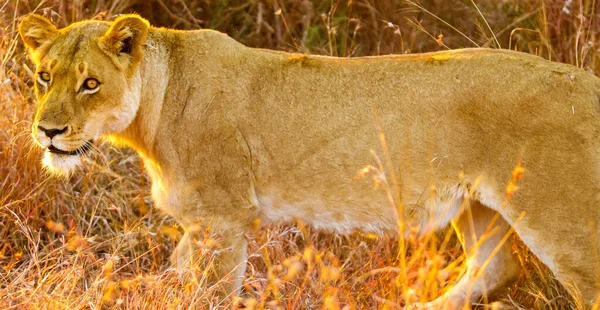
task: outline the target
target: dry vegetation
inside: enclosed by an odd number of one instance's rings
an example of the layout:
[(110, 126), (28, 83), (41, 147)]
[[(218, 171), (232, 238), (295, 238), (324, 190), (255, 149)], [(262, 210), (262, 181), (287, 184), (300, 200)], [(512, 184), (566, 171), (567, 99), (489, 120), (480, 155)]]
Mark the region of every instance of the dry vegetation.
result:
[[(102, 145), (81, 171), (68, 181), (48, 177), (40, 167), (41, 151), (31, 143), (29, 129), (36, 102), (32, 96), (32, 67), (15, 32), (19, 17), (33, 11), (42, 13), (61, 26), (105, 12), (108, 19), (119, 13), (138, 12), (156, 25), (185, 29), (212, 28), (220, 30), (249, 46), (341, 56), (353, 56), (432, 51), (450, 48), (481, 46), (511, 48), (582, 67), (596, 74), (600, 73), (598, 4), (593, 0), (422, 0), (420, 4), (408, 1), (337, 0), (255, 0), (249, 1), (167, 0), (145, 1), (138, 0), (32, 1), (0, 0), (0, 309), (105, 309), (112, 308), (205, 309), (217, 306), (233, 307), (233, 300), (218, 301), (203, 279), (201, 267), (184, 281), (169, 266), (168, 257), (181, 233), (173, 221), (152, 208), (147, 177), (137, 156), (130, 151)], [(464, 257), (451, 231), (419, 240), (414, 237), (408, 239), (407, 272), (399, 275), (398, 242), (361, 235), (341, 236), (317, 232), (298, 224), (264, 229), (251, 240), (246, 286), (249, 295), (237, 302), (249, 308), (293, 309), (304, 308), (352, 309), (399, 308), (404, 297), (430, 299), (444, 292), (461, 274)], [(518, 283), (499, 296), (500, 302), (487, 307), (558, 309), (577, 308), (578, 302), (552, 278), (549, 271), (513, 236), (514, 250), (524, 267)], [(208, 241), (202, 253), (210, 253)]]

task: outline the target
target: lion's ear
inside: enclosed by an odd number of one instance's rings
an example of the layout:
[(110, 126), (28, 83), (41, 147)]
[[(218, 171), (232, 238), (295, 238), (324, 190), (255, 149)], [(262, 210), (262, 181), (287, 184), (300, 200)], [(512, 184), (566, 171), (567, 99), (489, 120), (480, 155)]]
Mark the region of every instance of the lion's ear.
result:
[(143, 54), (143, 47), (147, 38), (149, 30), (149, 22), (135, 14), (131, 14), (122, 16), (116, 19), (108, 30), (100, 39), (100, 46), (113, 57), (122, 68), (125, 68), (136, 65), (141, 61)]
[(58, 35), (59, 33), (58, 29), (47, 19), (42, 16), (35, 14), (29, 14), (20, 22), (19, 29), (19, 33), (24, 43), (30, 50), (34, 59), (38, 60), (47, 50)]

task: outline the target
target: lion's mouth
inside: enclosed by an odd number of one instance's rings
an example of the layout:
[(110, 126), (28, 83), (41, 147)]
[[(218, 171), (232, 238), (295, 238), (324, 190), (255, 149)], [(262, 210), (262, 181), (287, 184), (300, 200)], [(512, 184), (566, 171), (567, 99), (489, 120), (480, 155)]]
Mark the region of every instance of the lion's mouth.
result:
[(47, 148), (49, 152), (54, 153), (52, 154), (65, 155), (71, 156), (78, 155), (82, 155), (86, 153), (90, 150), (92, 145), (92, 141), (86, 141), (82, 146), (76, 149), (71, 151), (67, 151), (56, 148), (54, 145), (51, 145)]

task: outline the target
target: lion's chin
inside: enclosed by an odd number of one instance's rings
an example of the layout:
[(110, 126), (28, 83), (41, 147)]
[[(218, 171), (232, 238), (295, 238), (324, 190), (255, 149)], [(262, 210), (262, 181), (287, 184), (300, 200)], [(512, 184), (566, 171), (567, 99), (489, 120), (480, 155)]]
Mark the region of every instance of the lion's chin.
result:
[(59, 154), (53, 153), (46, 149), (42, 162), (45, 169), (51, 173), (60, 176), (64, 177), (68, 177), (74, 172), (76, 167), (81, 163), (80, 155), (69, 155)]

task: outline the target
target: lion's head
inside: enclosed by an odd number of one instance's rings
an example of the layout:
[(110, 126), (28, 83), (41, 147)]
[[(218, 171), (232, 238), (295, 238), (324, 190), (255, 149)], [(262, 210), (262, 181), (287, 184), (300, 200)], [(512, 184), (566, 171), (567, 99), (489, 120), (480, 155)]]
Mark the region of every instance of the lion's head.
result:
[(88, 21), (73, 24), (63, 29), (58, 29), (49, 21), (42, 16), (31, 14), (24, 18), (19, 27), (20, 36), (27, 47), (37, 68), (35, 74), (35, 90), (38, 101), (38, 107), (32, 126), (32, 134), (35, 141), (46, 150), (43, 162), (45, 167), (58, 174), (70, 174), (80, 161), (80, 157), (91, 147), (91, 141), (102, 135), (121, 132), (133, 121), (139, 106), (141, 82), (138, 71), (149, 29), (149, 23), (136, 15), (128, 15), (117, 18), (114, 22)]

